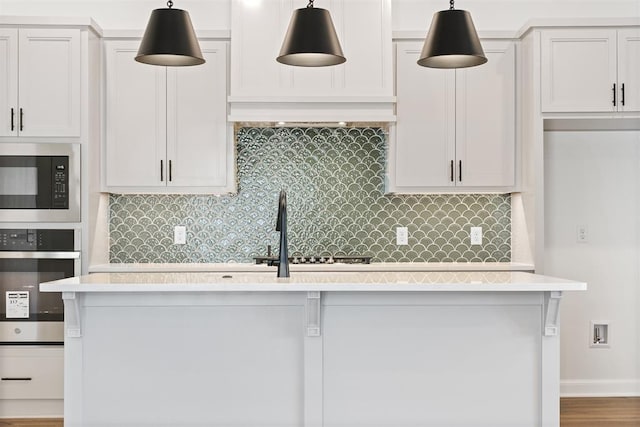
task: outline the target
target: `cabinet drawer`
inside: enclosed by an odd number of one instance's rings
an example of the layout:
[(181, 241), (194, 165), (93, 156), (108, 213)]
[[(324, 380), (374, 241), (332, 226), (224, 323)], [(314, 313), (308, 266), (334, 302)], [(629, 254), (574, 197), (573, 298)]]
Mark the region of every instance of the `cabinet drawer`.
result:
[(63, 348), (26, 348), (22, 349), (4, 348), (0, 351), (0, 384), (0, 399), (63, 399)]

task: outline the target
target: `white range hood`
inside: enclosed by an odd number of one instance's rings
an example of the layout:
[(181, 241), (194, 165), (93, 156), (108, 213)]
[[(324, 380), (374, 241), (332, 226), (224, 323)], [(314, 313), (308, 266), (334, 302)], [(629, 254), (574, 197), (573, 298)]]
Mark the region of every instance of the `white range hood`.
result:
[(306, 96), (268, 97), (255, 97), (229, 96), (229, 102), (230, 112), (228, 121), (235, 122), (388, 122), (395, 122), (396, 118), (394, 110), (395, 96), (357, 97), (335, 97), (331, 96), (319, 97)]
[(232, 0), (232, 15), (229, 121), (236, 122), (395, 122), (395, 102), (393, 82), (393, 55), (391, 21), (391, 0), (333, 0), (317, 1), (315, 6), (329, 9), (347, 61), (343, 64), (326, 67), (300, 67), (281, 64), (276, 61), (292, 12), (306, 5), (306, 1), (282, 0), (263, 0), (259, 2), (248, 2), (244, 0)]

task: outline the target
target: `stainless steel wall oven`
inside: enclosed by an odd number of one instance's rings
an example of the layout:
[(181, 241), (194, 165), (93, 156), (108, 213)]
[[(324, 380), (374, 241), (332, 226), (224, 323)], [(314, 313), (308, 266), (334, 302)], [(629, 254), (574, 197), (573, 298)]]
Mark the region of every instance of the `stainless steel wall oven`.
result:
[(0, 147), (0, 221), (11, 222), (80, 222), (80, 144), (60, 144), (4, 143)]
[(63, 301), (60, 293), (44, 293), (39, 291), (39, 283), (80, 275), (80, 241), (79, 230), (23, 229), (0, 229), (0, 290), (4, 299), (0, 313), (0, 344), (61, 344), (64, 338), (63, 325)]

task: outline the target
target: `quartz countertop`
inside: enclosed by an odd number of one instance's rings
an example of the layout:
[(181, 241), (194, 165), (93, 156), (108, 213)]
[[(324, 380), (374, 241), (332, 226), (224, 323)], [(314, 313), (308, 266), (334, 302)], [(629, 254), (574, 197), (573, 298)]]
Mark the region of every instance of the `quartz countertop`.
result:
[(522, 272), (309, 272), (292, 272), (290, 278), (277, 278), (275, 272), (269, 273), (174, 272), (118, 273), (99, 273), (53, 281), (40, 284), (40, 290), (46, 292), (225, 292), (233, 291), (246, 292), (301, 291), (417, 291), (528, 292), (586, 290), (586, 283)]
[[(295, 272), (410, 272), (483, 271), (523, 271), (534, 272), (533, 264), (510, 262), (444, 262), (438, 263), (424, 262), (422, 263), (390, 263), (348, 264), (339, 263), (329, 264), (290, 264), (290, 271)], [(108, 264), (93, 265), (89, 267), (89, 273), (128, 272), (244, 272), (266, 273), (275, 272), (277, 268), (265, 264), (241, 263), (114, 263)]]

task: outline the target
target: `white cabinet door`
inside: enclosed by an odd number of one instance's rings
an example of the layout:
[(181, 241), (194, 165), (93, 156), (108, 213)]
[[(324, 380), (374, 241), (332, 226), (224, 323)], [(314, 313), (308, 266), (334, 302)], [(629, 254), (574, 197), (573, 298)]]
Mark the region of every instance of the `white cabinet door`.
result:
[(396, 51), (397, 81), (397, 119), (395, 137), (391, 145), (389, 176), (390, 182), (389, 191), (404, 193), (467, 191), (471, 189), (488, 189), (498, 188), (507, 191), (515, 185), (515, 46), (510, 42), (482, 42), (490, 62), (481, 66), (467, 69), (451, 70), (430, 69), (416, 64), (422, 47), (422, 42), (398, 42)]
[(507, 187), (515, 185), (515, 47), (511, 42), (484, 42), (483, 47), (489, 61), (482, 66), (456, 70), (456, 185), (466, 187)]
[(19, 127), (19, 135), (26, 136), (74, 137), (80, 136), (80, 91), (81, 81), (80, 54), (81, 42), (79, 29), (39, 29), (21, 28), (19, 32)]
[(445, 187), (454, 185), (455, 131), (455, 75), (453, 71), (432, 69), (420, 66), (416, 63), (422, 48), (422, 43), (412, 42), (398, 42), (397, 47), (397, 109), (396, 138), (392, 157), (394, 162), (393, 169), (396, 190), (404, 192), (419, 191), (421, 187)]
[(226, 68), (227, 46), (225, 42), (208, 42), (199, 43), (207, 63), (195, 67), (167, 68), (167, 159), (169, 163), (168, 186), (224, 187), (228, 185), (227, 178), (227, 159), (231, 148), (228, 142), (226, 101), (227, 91), (227, 72)]
[(575, 29), (544, 30), (541, 35), (541, 68), (542, 112), (609, 112), (618, 110), (614, 103), (616, 79), (616, 29), (595, 29), (591, 30)]
[(138, 63), (134, 60), (138, 47), (139, 41), (106, 41), (106, 187), (164, 187), (167, 179), (166, 172), (166, 74), (165, 67), (161, 67)]
[(17, 136), (18, 95), (18, 33), (17, 29), (4, 28), (0, 28), (0, 136)]
[[(635, 112), (640, 111), (640, 28), (618, 30), (618, 83), (620, 86), (620, 96), (619, 111), (631, 111)], [(622, 92), (624, 87), (624, 95)]]

